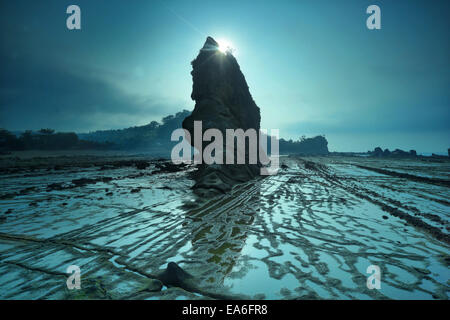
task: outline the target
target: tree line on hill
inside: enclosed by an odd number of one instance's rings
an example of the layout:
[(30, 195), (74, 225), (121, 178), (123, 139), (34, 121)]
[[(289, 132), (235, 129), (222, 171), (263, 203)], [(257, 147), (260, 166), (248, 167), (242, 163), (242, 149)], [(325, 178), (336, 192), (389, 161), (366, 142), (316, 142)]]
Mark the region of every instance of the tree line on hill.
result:
[(80, 149), (97, 149), (102, 150), (110, 148), (113, 144), (109, 143), (99, 143), (80, 139), (75, 132), (56, 132), (52, 129), (42, 129), (36, 132), (31, 130), (27, 130), (18, 136), (7, 130), (0, 128), (0, 151), (40, 150), (57, 150)]
[[(170, 157), (171, 150), (179, 141), (171, 141), (171, 135), (174, 130), (182, 127), (182, 121), (191, 113), (187, 109), (175, 114), (164, 117), (161, 122), (153, 121), (146, 125), (114, 130), (101, 130), (87, 133), (61, 132), (56, 132), (52, 129), (42, 129), (36, 132), (29, 130), (23, 132), (18, 135), (4, 129), (0, 129), (0, 151), (33, 150), (67, 150), (71, 149), (120, 150), (127, 150), (140, 151), (157, 155)], [(280, 154), (306, 154), (323, 155), (328, 154), (327, 141), (324, 136), (318, 136), (311, 138), (307, 138), (303, 136), (298, 141), (279, 139), (279, 150)]]
[(181, 127), (182, 122), (191, 112), (187, 110), (184, 110), (175, 114), (164, 117), (161, 122), (153, 121), (146, 125), (140, 126), (136, 126), (123, 129), (111, 130), (100, 130), (92, 132), (79, 134), (78, 136), (82, 139), (99, 143), (113, 143), (115, 148), (125, 150), (139, 150), (151, 152), (166, 152), (171, 149), (177, 142), (171, 142), (171, 135), (173, 131)]

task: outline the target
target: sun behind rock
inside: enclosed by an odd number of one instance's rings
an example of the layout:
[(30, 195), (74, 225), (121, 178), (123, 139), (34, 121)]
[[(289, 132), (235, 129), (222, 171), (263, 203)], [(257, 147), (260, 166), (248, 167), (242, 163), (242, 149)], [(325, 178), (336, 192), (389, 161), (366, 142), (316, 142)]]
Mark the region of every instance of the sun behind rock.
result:
[(219, 45), (218, 49), (223, 53), (235, 53), (235, 49), (231, 42), (225, 39), (218, 39), (217, 42)]

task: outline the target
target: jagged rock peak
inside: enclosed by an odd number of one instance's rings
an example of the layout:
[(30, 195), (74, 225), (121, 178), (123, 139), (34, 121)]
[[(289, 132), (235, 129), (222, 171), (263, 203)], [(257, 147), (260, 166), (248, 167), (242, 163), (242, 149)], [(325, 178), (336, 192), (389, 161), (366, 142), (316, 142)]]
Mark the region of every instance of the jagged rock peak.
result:
[(208, 36), (202, 49), (203, 50), (218, 50), (219, 46), (219, 45), (212, 37)]

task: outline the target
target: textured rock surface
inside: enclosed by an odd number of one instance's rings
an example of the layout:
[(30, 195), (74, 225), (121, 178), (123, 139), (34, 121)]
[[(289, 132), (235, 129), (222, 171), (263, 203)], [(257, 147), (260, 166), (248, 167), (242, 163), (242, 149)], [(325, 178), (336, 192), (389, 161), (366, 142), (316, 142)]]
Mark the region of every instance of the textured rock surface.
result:
[[(202, 121), (203, 132), (208, 129), (213, 128), (219, 129), (222, 133), (225, 141), (225, 129), (240, 129), (246, 130), (252, 128), (259, 132), (260, 126), (260, 112), (251, 95), (246, 81), (234, 56), (230, 53), (224, 53), (218, 50), (218, 43), (209, 36), (197, 57), (192, 63), (193, 90), (190, 97), (197, 102), (191, 115), (183, 121), (183, 128), (189, 130), (192, 140), (190, 144), (194, 145), (194, 121)], [(234, 184), (250, 180), (259, 174), (259, 165), (250, 165), (247, 160), (245, 165), (201, 165), (197, 173), (194, 177), (196, 183), (194, 187), (198, 193), (205, 194), (212, 191), (225, 192), (231, 189)], [(226, 151), (224, 146), (224, 158), (226, 155)], [(246, 145), (246, 155), (249, 149)], [(203, 148), (208, 144), (204, 143)]]
[[(188, 173), (194, 169), (186, 165), (185, 170), (174, 172), (156, 170), (156, 164), (164, 162), (147, 159), (150, 167), (142, 170), (136, 169), (135, 162), (143, 157), (112, 157), (61, 156), (10, 161), (0, 157), (0, 299), (206, 299), (245, 295), (257, 299), (449, 299), (448, 271), (450, 255), (448, 186), (442, 181), (449, 182), (450, 160), (440, 162), (424, 161), (420, 158), (409, 159), (364, 157), (283, 157), (279, 174), (235, 186), (232, 191), (222, 196), (200, 202), (186, 190), (194, 184)], [(377, 263), (382, 269), (382, 290), (367, 289), (367, 266)], [(77, 264), (81, 270), (81, 290), (67, 290), (67, 266)], [(71, 182), (82, 178), (98, 182), (77, 186)], [(113, 180), (97, 181), (98, 177), (109, 177)], [(47, 188), (52, 184), (59, 184), (62, 188)], [(130, 188), (140, 188), (139, 192), (131, 193)]]

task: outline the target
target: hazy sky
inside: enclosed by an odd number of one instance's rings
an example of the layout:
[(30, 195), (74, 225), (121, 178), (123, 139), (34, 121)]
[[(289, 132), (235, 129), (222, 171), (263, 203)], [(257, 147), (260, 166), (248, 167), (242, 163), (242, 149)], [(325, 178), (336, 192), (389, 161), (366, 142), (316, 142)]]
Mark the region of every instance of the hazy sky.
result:
[[(366, 151), (375, 147), (416, 149), (420, 152), (445, 152), (450, 145), (450, 54), (449, 49), (450, 1), (339, 1), (227, 0), (215, 1), (109, 0), (33, 1), (1, 0), (0, 5), (0, 126), (10, 130), (35, 129), (48, 127), (63, 131), (85, 131), (142, 125), (184, 109), (193, 110), (194, 103), (190, 98), (192, 84), (190, 63), (195, 57), (208, 35), (230, 41), (257, 105), (261, 108), (262, 128), (279, 128), (281, 137), (297, 139), (301, 135), (326, 134), (331, 151)], [(81, 7), (81, 30), (70, 31), (66, 27), (66, 7), (75, 3)], [(366, 25), (366, 7), (375, 3), (381, 7), (381, 30), (367, 30)]]

